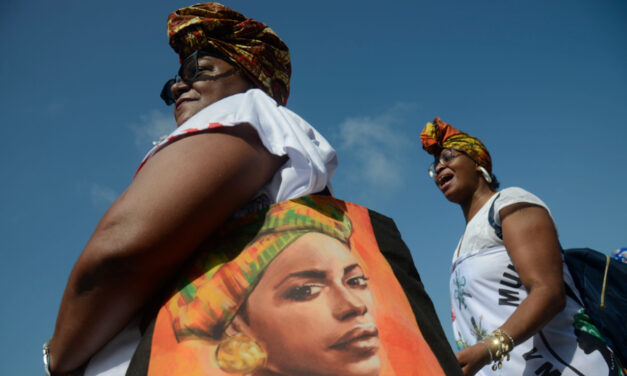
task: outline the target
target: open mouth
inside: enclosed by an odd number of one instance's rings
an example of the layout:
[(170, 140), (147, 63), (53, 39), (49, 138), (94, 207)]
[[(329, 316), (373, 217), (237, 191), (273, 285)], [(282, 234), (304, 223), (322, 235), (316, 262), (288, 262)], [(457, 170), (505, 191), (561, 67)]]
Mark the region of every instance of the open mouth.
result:
[(442, 187), (452, 179), (453, 179), (454, 175), (452, 173), (448, 172), (446, 172), (437, 177), (437, 185), (440, 187)]

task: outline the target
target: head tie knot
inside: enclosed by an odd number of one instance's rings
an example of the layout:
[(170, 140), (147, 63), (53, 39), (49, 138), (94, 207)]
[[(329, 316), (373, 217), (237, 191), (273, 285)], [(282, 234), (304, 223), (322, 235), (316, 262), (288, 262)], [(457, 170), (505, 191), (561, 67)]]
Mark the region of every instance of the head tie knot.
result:
[(432, 155), (437, 156), (444, 149), (452, 148), (463, 152), (479, 165), (484, 167), (491, 175), (492, 171), (492, 164), (490, 155), (487, 149), (480, 140), (461, 131), (455, 128), (451, 125), (440, 120), (437, 116), (433, 122), (428, 122), (425, 126), (420, 135), (423, 149)]
[(275, 99), (278, 104), (285, 105), (289, 94), (289, 84), (291, 73), (290, 57), (288, 48), (273, 30), (263, 23), (244, 16), (238, 12), (218, 3), (211, 2), (178, 9), (169, 15), (167, 21), (167, 32), (170, 44), (182, 61), (195, 51), (204, 49), (215, 50), (226, 57), (233, 64), (241, 68), (251, 81), (270, 96)]

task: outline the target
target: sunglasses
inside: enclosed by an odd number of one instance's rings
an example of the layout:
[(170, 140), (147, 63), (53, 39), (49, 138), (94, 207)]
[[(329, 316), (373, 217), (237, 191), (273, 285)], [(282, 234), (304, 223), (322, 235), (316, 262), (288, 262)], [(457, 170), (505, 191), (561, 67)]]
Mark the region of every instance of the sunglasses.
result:
[(463, 152), (456, 150), (458, 149), (449, 148), (443, 149), (440, 153), (430, 165), (428, 169), (429, 176), (434, 179), (436, 175), (436, 166), (439, 164), (446, 166), (453, 160), (459, 156), (463, 154)]
[(228, 62), (227, 58), (217, 52), (200, 50), (197, 50), (185, 59), (174, 78), (169, 79), (164, 85), (161, 91), (160, 96), (168, 106), (176, 102), (176, 98), (172, 92), (173, 85), (181, 81), (189, 85), (190, 85), (198, 81), (213, 81), (233, 75), (238, 71), (235, 68), (223, 73), (216, 75), (211, 75), (207, 73), (209, 69), (200, 65), (198, 61), (200, 57), (209, 56), (221, 59)]

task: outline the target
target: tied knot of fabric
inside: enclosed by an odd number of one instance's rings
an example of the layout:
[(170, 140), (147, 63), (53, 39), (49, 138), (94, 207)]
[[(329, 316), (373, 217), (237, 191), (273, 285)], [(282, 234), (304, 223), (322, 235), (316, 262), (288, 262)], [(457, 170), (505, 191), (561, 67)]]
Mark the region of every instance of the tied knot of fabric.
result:
[(264, 91), (280, 105), (286, 105), (289, 94), (289, 87), (291, 72), (291, 64), (289, 50), (286, 45), (271, 28), (263, 23), (247, 17), (238, 12), (218, 3), (211, 2), (178, 9), (169, 15), (167, 21), (167, 32), (170, 45), (179, 56), (182, 61), (196, 50), (213, 49), (225, 56), (233, 64), (239, 67), (255, 85)]
[(491, 157), (487, 149), (479, 139), (469, 135), (455, 128), (451, 125), (442, 121), (439, 117), (436, 117), (433, 122), (428, 122), (423, 129), (420, 136), (423, 149), (434, 156), (438, 156), (442, 150), (450, 148), (458, 150), (464, 153), (479, 165), (485, 168), (491, 175), (492, 171), (492, 166)]

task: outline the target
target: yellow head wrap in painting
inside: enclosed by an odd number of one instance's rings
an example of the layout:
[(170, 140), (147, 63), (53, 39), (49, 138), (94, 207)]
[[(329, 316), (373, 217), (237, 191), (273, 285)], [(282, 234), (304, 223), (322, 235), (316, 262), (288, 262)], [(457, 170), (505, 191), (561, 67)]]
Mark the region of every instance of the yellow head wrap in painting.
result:
[(170, 315), (175, 334), (179, 340), (192, 337), (218, 342), (224, 335), (224, 331), (254, 288), (265, 270), (280, 253), (301, 236), (310, 232), (318, 232), (332, 237), (348, 245), (352, 229), (350, 221), (342, 210), (334, 205), (333, 197), (328, 196), (307, 196), (302, 198), (278, 203), (271, 206), (268, 210), (229, 222), (214, 237), (219, 239), (217, 243), (206, 247), (187, 274), (177, 292), (165, 305)]

